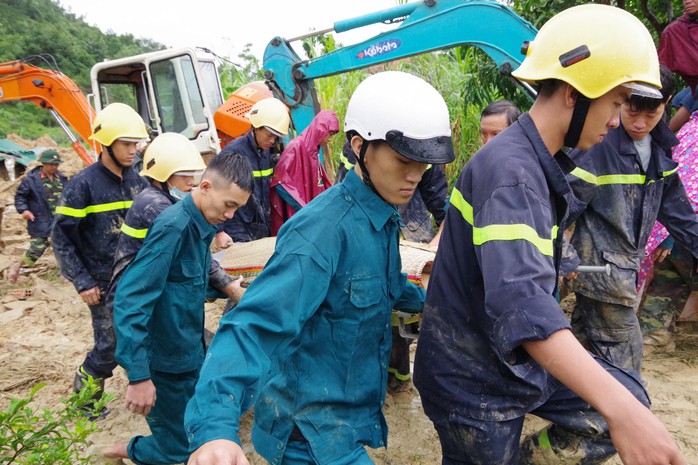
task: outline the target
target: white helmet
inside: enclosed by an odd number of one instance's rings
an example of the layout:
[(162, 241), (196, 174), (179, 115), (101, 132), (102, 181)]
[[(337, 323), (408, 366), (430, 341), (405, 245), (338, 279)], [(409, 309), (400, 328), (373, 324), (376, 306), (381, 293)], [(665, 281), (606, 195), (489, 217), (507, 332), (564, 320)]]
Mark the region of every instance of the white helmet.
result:
[(455, 157), (451, 139), (451, 129), (448, 109), (443, 98), (435, 88), (422, 79), (408, 73), (396, 71), (387, 71), (370, 76), (361, 82), (354, 92), (348, 104), (344, 125), (345, 132), (356, 131), (365, 141), (378, 140), (385, 140), (393, 149), (406, 158), (423, 163), (443, 164), (452, 162)]

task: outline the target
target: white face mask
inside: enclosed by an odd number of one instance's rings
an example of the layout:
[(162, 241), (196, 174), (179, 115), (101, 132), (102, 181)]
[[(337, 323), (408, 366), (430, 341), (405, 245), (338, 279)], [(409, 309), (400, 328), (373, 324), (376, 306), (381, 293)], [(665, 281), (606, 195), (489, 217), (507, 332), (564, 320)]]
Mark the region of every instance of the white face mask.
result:
[(185, 192), (175, 187), (174, 187), (168, 182), (167, 184), (169, 192), (170, 195), (179, 201), (183, 199), (189, 194)]

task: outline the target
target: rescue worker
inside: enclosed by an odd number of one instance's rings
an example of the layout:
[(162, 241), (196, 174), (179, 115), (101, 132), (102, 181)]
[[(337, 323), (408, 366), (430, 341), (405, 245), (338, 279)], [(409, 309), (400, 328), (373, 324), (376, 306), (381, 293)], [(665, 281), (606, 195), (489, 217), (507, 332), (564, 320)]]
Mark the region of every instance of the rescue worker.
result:
[[(638, 377), (593, 357), (579, 343), (570, 330), (570, 322), (556, 300), (557, 267), (567, 218), (578, 206), (563, 173), (574, 166), (561, 150), (563, 146), (587, 149), (602, 140), (609, 128), (619, 126), (619, 109), (635, 87), (659, 96), (659, 65), (652, 37), (640, 20), (622, 9), (599, 4), (587, 4), (563, 10), (544, 24), (533, 41), (525, 45), (526, 57), (513, 76), (538, 86), (538, 95), (529, 112), (483, 147), (466, 163), (453, 191), (429, 286), (415, 359), (415, 380), (425, 412), (434, 424), (442, 446), (443, 464), (602, 463), (617, 451), (625, 464), (686, 464), (664, 425), (648, 410), (649, 400)], [(530, 413), (551, 421), (550, 425), (520, 441), (525, 416)]]
[(483, 145), (490, 141), (493, 138), (516, 121), (522, 112), (509, 100), (497, 100), (490, 103), (482, 110), (480, 120), (480, 129), (481, 141)]
[[(126, 269), (116, 288), (114, 307), (114, 318), (117, 337), (116, 358), (127, 373), (129, 382), (126, 392), (126, 408), (133, 413), (145, 415), (151, 432), (150, 436), (137, 435), (128, 442), (106, 448), (103, 453), (108, 458), (126, 458), (139, 465), (174, 464), (186, 461), (188, 456), (188, 442), (183, 425), (184, 411), (188, 400), (193, 394), (200, 367), (204, 360), (204, 307), (211, 259), (210, 245), (220, 223), (233, 217), (237, 209), (246, 203), (252, 189), (253, 179), (249, 163), (240, 154), (215, 156), (209, 163), (199, 185), (179, 202), (163, 211), (153, 222), (135, 259)], [(145, 170), (152, 170), (156, 165), (148, 167), (149, 155), (145, 152)]]
[(589, 351), (618, 367), (635, 370), (640, 375), (643, 355), (643, 338), (636, 312), (639, 296), (636, 288), (639, 269), (652, 228), (657, 220), (667, 227), (672, 235), (688, 248), (694, 257), (698, 257), (698, 221), (677, 171), (678, 165), (672, 158), (672, 147), (678, 144), (678, 140), (662, 118), (675, 87), (672, 71), (661, 65), (661, 96), (657, 98), (634, 94), (621, 107), (621, 126), (610, 130), (602, 142), (585, 151), (570, 151), (570, 156), (577, 166), (567, 178), (575, 194), (587, 207), (577, 220), (570, 242), (585, 265), (611, 265), (611, 273), (582, 273), (569, 283), (577, 296), (572, 318), (573, 332)]
[(399, 248), (399, 216), (395, 206), (407, 204), (428, 164), (445, 164), (454, 159), (448, 110), (442, 96), (427, 82), (405, 72), (389, 71), (375, 74), (362, 81), (350, 98), (343, 127), (359, 163), (343, 180), (297, 212), (280, 230), (274, 255), (246, 292), (236, 310), (224, 316), (214, 338), (193, 397), (184, 418), (193, 453), (188, 464), (248, 465), (238, 437), (239, 417), (254, 402), (253, 442), (256, 451), (272, 464), (362, 465), (372, 463), (364, 447), (385, 447), (388, 429), (381, 408), (385, 399), (387, 368), (391, 345), (390, 318), (392, 308), (419, 312), (423, 304), (424, 290), (411, 283), (401, 271)]
[[(223, 231), (235, 242), (246, 242), (271, 236), (270, 209), (270, 184), (273, 176), (279, 150), (280, 138), (285, 137), (288, 133), (290, 121), (288, 110), (282, 102), (275, 98), (267, 98), (254, 104), (247, 116), (251, 123), (252, 127), (245, 136), (235, 139), (229, 143), (221, 150), (220, 154), (238, 153), (244, 156), (251, 164), (255, 180), (253, 193), (247, 204), (238, 211), (233, 219), (223, 224)], [(217, 244), (223, 247), (227, 246), (217, 236)]]
[[(107, 300), (109, 306), (113, 308), (113, 300), (117, 285), (127, 266), (131, 263), (142, 246), (148, 230), (155, 219), (163, 211), (191, 193), (196, 177), (200, 177), (207, 166), (196, 148), (189, 139), (178, 133), (164, 133), (155, 138), (145, 151), (143, 168), (140, 174), (148, 179), (150, 186), (139, 193), (124, 219), (116, 250)], [(211, 258), (211, 267), (209, 271), (209, 284), (237, 303), (242, 294), (242, 288), (220, 266), (217, 261)]]
[[(398, 205), (398, 211), (400, 215), (400, 230), (402, 238), (409, 241), (427, 243), (434, 239), (434, 222), (439, 229), (446, 214), (448, 190), (447, 182), (443, 166), (439, 165), (429, 165), (424, 173), (416, 191), (408, 203), (404, 205)], [(410, 357), (410, 347), (412, 339), (401, 337), (399, 327), (399, 317), (397, 312), (393, 312), (391, 320), (392, 332), (392, 344), (390, 360), (388, 368), (388, 388), (392, 393), (407, 392), (412, 387)], [(336, 182), (341, 182), (349, 171), (356, 165), (356, 157), (348, 141), (344, 144), (340, 160), (340, 164), (337, 169)], [(419, 316), (415, 315), (409, 318), (405, 317), (403, 323), (407, 331), (417, 335), (419, 328)]]
[(102, 151), (97, 162), (80, 171), (65, 187), (58, 207), (51, 235), (54, 251), (62, 273), (72, 283), (82, 299), (90, 309), (94, 334), (94, 346), (78, 369), (73, 382), (74, 392), (80, 391), (88, 377), (94, 378), (100, 388), (94, 397), (101, 397), (104, 387), (104, 380), (110, 377), (117, 364), (114, 358), (115, 340), (112, 313), (105, 301), (121, 225), (126, 214), (134, 199), (148, 184), (146, 180), (138, 175), (131, 167), (138, 143), (148, 137), (145, 125), (141, 117), (130, 106), (120, 103), (111, 103), (95, 117), (90, 138), (102, 145)]
[(56, 149), (46, 149), (39, 156), (37, 160), (41, 165), (34, 168), (28, 173), (17, 188), (14, 201), (16, 210), (27, 223), (27, 227), (30, 238), (29, 243), (29, 249), (22, 255), (21, 260), (13, 263), (9, 272), (9, 278), (12, 283), (17, 281), (22, 264), (28, 267), (33, 267), (49, 246), (49, 240), (54, 213), (67, 179), (58, 169), (58, 165), (63, 162)]
[(339, 122), (335, 113), (330, 110), (321, 110), (313, 119), (300, 135), (291, 140), (284, 150), (275, 169), (271, 184), (270, 200), (271, 204), (271, 235), (276, 236), (281, 225), (309, 202), (333, 185), (327, 173), (319, 158), (320, 148), (328, 144), (332, 138), (339, 130)]

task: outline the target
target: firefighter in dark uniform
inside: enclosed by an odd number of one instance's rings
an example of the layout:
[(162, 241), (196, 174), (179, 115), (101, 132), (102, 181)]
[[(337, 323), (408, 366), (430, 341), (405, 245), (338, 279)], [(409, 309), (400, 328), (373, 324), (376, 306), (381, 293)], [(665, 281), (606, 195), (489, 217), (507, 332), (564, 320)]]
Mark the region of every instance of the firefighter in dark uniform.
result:
[(42, 256), (49, 245), (49, 238), (55, 210), (67, 179), (58, 169), (58, 165), (63, 162), (59, 154), (55, 149), (46, 149), (39, 156), (37, 160), (41, 165), (31, 170), (22, 181), (17, 189), (15, 196), (15, 207), (17, 211), (27, 222), (27, 227), (30, 238), (29, 248), (22, 256), (20, 261), (13, 263), (8, 276), (12, 282), (16, 282), (22, 263), (28, 267), (33, 267), (38, 259)]
[[(146, 177), (150, 183), (135, 199), (122, 224), (113, 266), (107, 301), (108, 305), (112, 308), (117, 285), (127, 266), (133, 261), (141, 247), (152, 223), (164, 210), (190, 194), (194, 186), (195, 177), (200, 176), (206, 168), (206, 164), (196, 148), (189, 139), (178, 133), (164, 133), (155, 138), (145, 151), (141, 175)], [(237, 302), (242, 294), (240, 282), (236, 282), (222, 269), (217, 261), (211, 258), (211, 267), (209, 273), (209, 285)]]
[(634, 94), (622, 107), (620, 127), (610, 130), (603, 142), (584, 152), (574, 151), (569, 154), (578, 167), (567, 177), (576, 196), (586, 202), (586, 209), (576, 222), (571, 244), (585, 265), (611, 265), (611, 274), (583, 273), (569, 282), (576, 295), (576, 302), (572, 317), (573, 332), (589, 351), (619, 367), (640, 372), (643, 355), (642, 333), (635, 310), (638, 303), (637, 280), (640, 265), (651, 232), (657, 220), (696, 257), (698, 257), (698, 221), (677, 171), (678, 164), (671, 159), (672, 147), (679, 142), (666, 123), (661, 120), (674, 88), (674, 76), (668, 68), (662, 67), (662, 97), (654, 98)]
[[(238, 153), (245, 157), (252, 167), (254, 178), (254, 188), (253, 193), (246, 205), (238, 210), (233, 219), (223, 224), (223, 231), (235, 242), (247, 242), (271, 236), (271, 227), (270, 214), (271, 210), (270, 195), (270, 185), (274, 172), (276, 162), (281, 152), (279, 148), (280, 139), (288, 134), (290, 119), (287, 107), (279, 100), (275, 98), (269, 98), (260, 101), (253, 105), (247, 116), (253, 126), (245, 136), (235, 139), (229, 143), (221, 150), (220, 154)], [(217, 235), (216, 241), (219, 246), (225, 246)]]
[(102, 152), (97, 162), (78, 173), (65, 187), (58, 207), (51, 237), (55, 253), (63, 275), (73, 284), (82, 299), (90, 308), (94, 333), (94, 346), (78, 369), (73, 382), (74, 392), (81, 390), (88, 375), (96, 380), (100, 388), (97, 395), (101, 396), (104, 386), (104, 379), (109, 378), (117, 364), (114, 357), (115, 339), (112, 314), (105, 301), (120, 229), (124, 218), (135, 197), (149, 184), (131, 168), (136, 152), (136, 145), (148, 136), (143, 120), (133, 109), (123, 103), (112, 103), (103, 109), (95, 118), (91, 139), (102, 145)]
[[(599, 3), (571, 7), (552, 17), (525, 48), (527, 56), (512, 76), (538, 86), (538, 94), (531, 110), (481, 148), (465, 166), (453, 190), (428, 289), (415, 360), (414, 380), (426, 413), (433, 422), (442, 445), (443, 464), (603, 463), (618, 451), (623, 463), (685, 463), (665, 426), (648, 410), (649, 399), (638, 377), (590, 355), (571, 332), (569, 320), (555, 299), (562, 236), (568, 219), (580, 206), (564, 176), (574, 165), (561, 149), (565, 146), (586, 149), (601, 141), (608, 129), (619, 125), (619, 109), (634, 88), (641, 87), (659, 97), (659, 65), (653, 39), (644, 25), (629, 12)], [(525, 417), (530, 413), (550, 421), (549, 425), (520, 441)]]

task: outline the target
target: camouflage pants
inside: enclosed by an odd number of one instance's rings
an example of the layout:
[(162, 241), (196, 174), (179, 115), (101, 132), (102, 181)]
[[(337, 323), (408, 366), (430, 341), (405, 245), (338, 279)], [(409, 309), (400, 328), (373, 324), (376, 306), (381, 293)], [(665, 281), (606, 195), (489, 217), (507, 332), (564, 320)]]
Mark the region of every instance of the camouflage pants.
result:
[(29, 244), (29, 249), (23, 254), (22, 259), (24, 264), (30, 267), (34, 266), (36, 262), (45, 252), (49, 245), (49, 239), (46, 237), (30, 237)]
[(662, 262), (655, 262), (654, 269), (654, 276), (647, 288), (641, 304), (639, 313), (641, 330), (644, 336), (652, 335), (651, 339), (655, 337), (660, 341), (671, 337), (675, 330), (676, 320), (682, 311), (692, 290), (691, 279), (691, 272), (692, 258), (689, 252), (677, 242), (671, 254)]
[[(585, 401), (559, 382), (551, 379), (550, 398), (529, 413), (552, 422), (549, 426), (527, 437), (520, 443), (525, 416), (501, 421), (486, 421), (466, 417), (443, 409), (422, 397), (424, 411), (434, 424), (441, 443), (443, 454), (442, 465), (489, 465), (544, 464), (554, 465), (575, 464), (588, 465), (605, 463), (615, 452), (605, 419)], [(622, 370), (598, 359), (598, 363), (611, 375), (628, 389), (644, 406), (650, 406), (649, 398), (639, 379), (634, 373)]]

